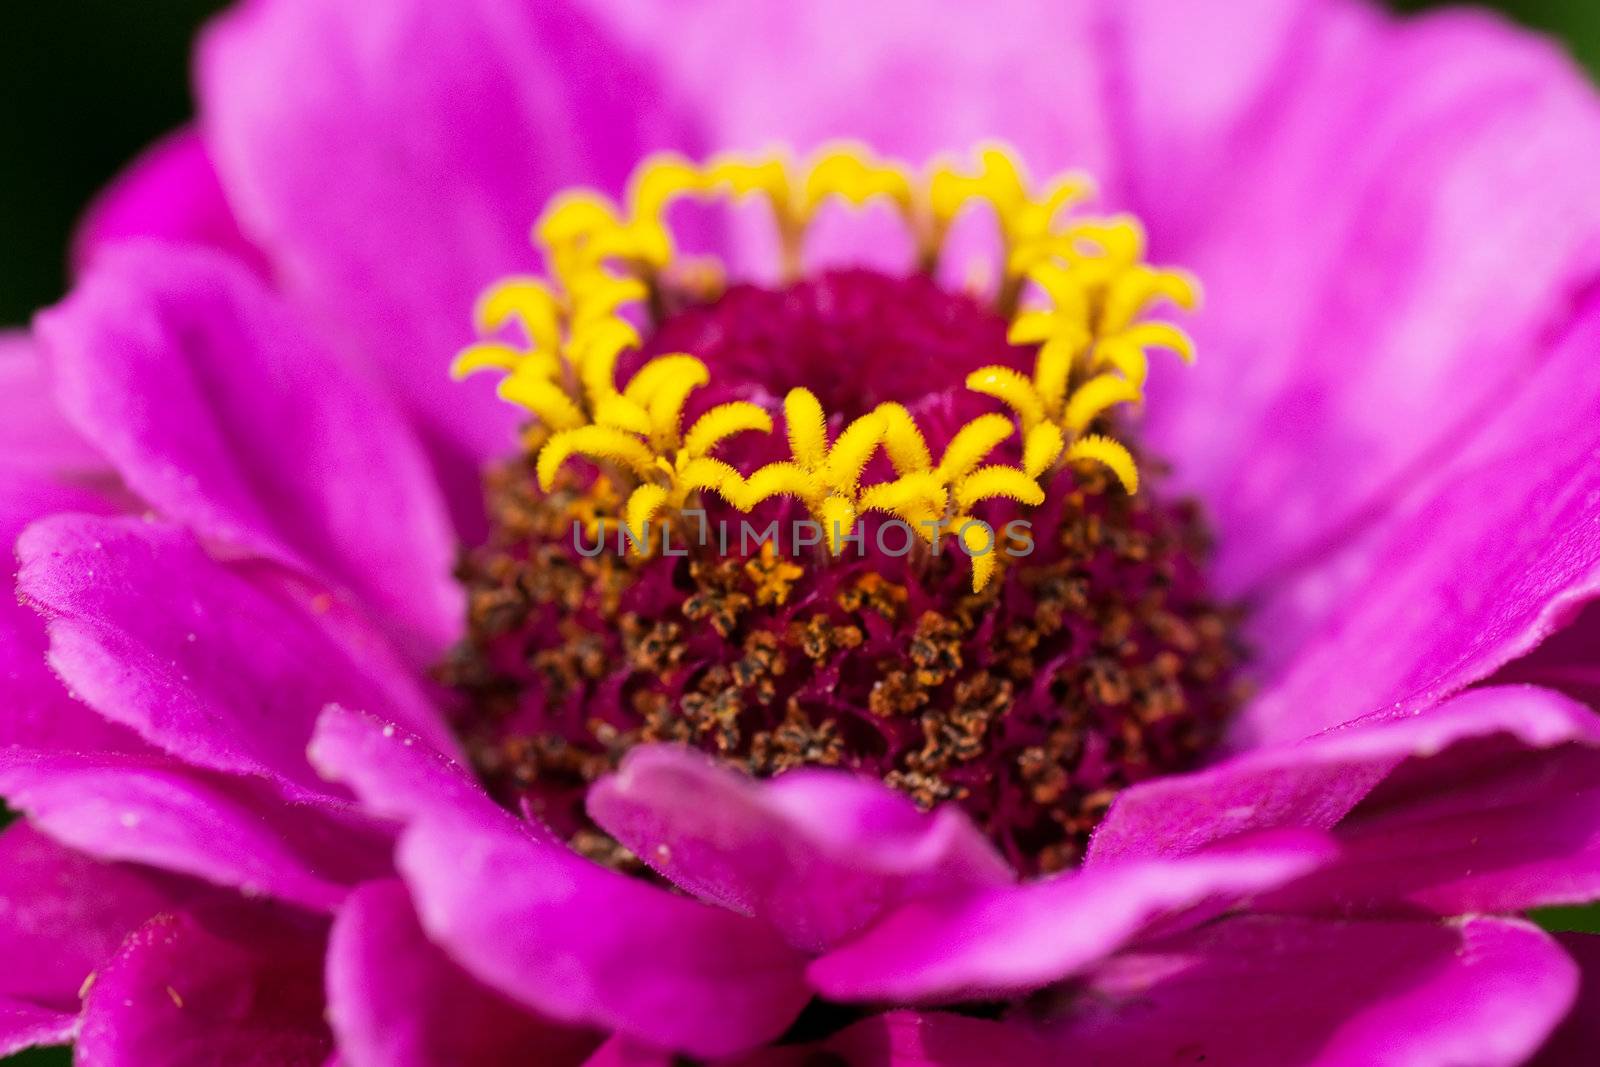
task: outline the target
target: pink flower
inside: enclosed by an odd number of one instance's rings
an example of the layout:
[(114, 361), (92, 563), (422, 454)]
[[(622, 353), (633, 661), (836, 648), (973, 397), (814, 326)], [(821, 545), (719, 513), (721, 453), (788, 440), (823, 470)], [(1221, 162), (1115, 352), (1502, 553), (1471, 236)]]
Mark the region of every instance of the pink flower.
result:
[[(253, 0), (218, 20), (199, 47), (200, 121), (138, 162), (88, 216), (73, 294), (0, 350), (0, 537), (17, 547), (19, 605), (0, 611), (0, 796), (25, 816), (0, 838), (0, 1052), (73, 1040), (83, 1064), (245, 1063), (788, 1062), (823, 1053), (862, 1063), (1561, 1064), (1593, 1055), (1595, 943), (1543, 932), (1521, 913), (1600, 899), (1600, 735), (1590, 599), (1600, 575), (1600, 288), (1600, 102), (1549, 45), (1465, 12), (1400, 22), (1354, 0), (992, 4)], [(1009, 568), (979, 601), (964, 601), (968, 571), (878, 572), (906, 600), (870, 619), (860, 570), (814, 564), (727, 585), (642, 563), (617, 594), (517, 523), (542, 520), (528, 470), (502, 466), (483, 507), (483, 468), (516, 456), (518, 415), (484, 383), (447, 381), (477, 294), (500, 277), (536, 269), (527, 227), (569, 185), (614, 192), (651, 152), (814, 146), (841, 136), (913, 162), (1000, 138), (1041, 174), (1078, 166), (1100, 178), (1103, 202), (1143, 218), (1155, 261), (1185, 264), (1206, 282), (1194, 369), (1154, 362), (1136, 452), (1172, 477), (1132, 498), (1071, 468), (1048, 483), (1055, 532), (1086, 515), (1127, 553), (1044, 548), (1066, 591), (1046, 592)], [(816, 233), (806, 279), (777, 295), (750, 287), (668, 317), (645, 351), (689, 347), (721, 376), (707, 395), (764, 404), (801, 384), (840, 410), (901, 401), (948, 441), (967, 370), (1017, 357), (992, 311), (904, 272), (904, 255), (872, 214)], [(756, 229), (694, 217), (684, 242), (751, 273), (775, 261)], [(1241, 603), (1254, 693), (1219, 731), (1235, 669), (1217, 604)], [(716, 729), (737, 653), (801, 712), (741, 703)], [(1203, 581), (1183, 496), (1202, 503), (1216, 546)], [(741, 623), (722, 625), (713, 593), (732, 591)], [(731, 645), (755, 617), (775, 644)], [(851, 329), (843, 358), (806, 362)]]

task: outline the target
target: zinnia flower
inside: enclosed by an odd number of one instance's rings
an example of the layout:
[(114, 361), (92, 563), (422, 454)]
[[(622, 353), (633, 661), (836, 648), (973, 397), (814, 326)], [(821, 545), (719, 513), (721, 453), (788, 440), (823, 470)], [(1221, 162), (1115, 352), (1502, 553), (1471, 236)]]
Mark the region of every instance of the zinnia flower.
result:
[[(79, 236), (74, 291), (4, 348), (0, 525), (18, 555), (17, 606), (0, 613), (0, 796), (24, 816), (0, 837), (0, 1051), (71, 1041), (84, 1064), (853, 1063), (1563, 1064), (1593, 1057), (1595, 943), (1542, 931), (1525, 912), (1600, 899), (1600, 734), (1588, 600), (1600, 576), (1600, 198), (1600, 103), (1552, 48), (1485, 16), (1456, 12), (1402, 21), (1351, 0), (1035, 4), (250, 0), (210, 27), (198, 49), (199, 125), (153, 148), (97, 204)], [(743, 527), (802, 520), (811, 542), (745, 545)], [(666, 539), (592, 551), (622, 526)]]

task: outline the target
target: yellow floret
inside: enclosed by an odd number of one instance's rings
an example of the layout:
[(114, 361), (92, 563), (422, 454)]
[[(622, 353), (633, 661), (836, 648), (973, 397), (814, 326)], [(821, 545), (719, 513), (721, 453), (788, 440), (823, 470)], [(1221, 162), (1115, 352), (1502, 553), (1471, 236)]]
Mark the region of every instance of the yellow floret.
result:
[[(902, 163), (877, 158), (862, 146), (838, 143), (797, 167), (780, 154), (717, 156), (703, 166), (673, 153), (653, 156), (636, 170), (621, 204), (590, 190), (555, 198), (533, 230), (555, 280), (512, 276), (488, 288), (473, 310), (478, 341), (459, 352), (449, 370), (457, 378), (487, 370), (503, 374), (498, 393), (534, 416), (526, 437), (541, 487), (549, 492), (561, 467), (574, 456), (587, 457), (617, 476), (635, 479), (623, 508), (627, 522), (641, 524), (684, 507), (695, 492), (717, 492), (745, 511), (778, 495), (796, 498), (823, 525), (834, 552), (861, 512), (878, 511), (918, 525), (969, 521), (974, 506), (996, 498), (1029, 507), (1042, 503), (1047, 477), (1067, 463), (1094, 462), (1106, 467), (1130, 493), (1138, 490), (1138, 473), (1129, 449), (1092, 429), (1117, 405), (1141, 402), (1150, 350), (1164, 349), (1192, 362), (1194, 341), (1174, 323), (1144, 318), (1159, 301), (1190, 310), (1199, 302), (1199, 284), (1185, 272), (1145, 264), (1146, 235), (1137, 218), (1075, 215), (1074, 208), (1094, 192), (1090, 181), (1072, 173), (1037, 186), (1008, 150), (982, 145), (973, 166), (942, 161), (919, 183)], [(910, 228), (920, 270), (934, 271), (948, 226), (975, 200), (992, 211), (1003, 249), (995, 305), (1010, 318), (1007, 341), (1034, 348), (1032, 367), (1025, 372), (997, 363), (969, 374), (966, 387), (1003, 405), (1009, 414), (984, 414), (956, 431), (935, 466), (923, 429), (905, 405), (886, 402), (844, 427), (830, 443), (827, 414), (811, 389), (793, 388), (783, 402), (792, 461), (769, 464), (747, 475), (708, 454), (737, 433), (773, 431), (770, 412), (745, 400), (720, 404), (683, 428), (687, 398), (712, 378), (706, 364), (689, 352), (655, 356), (619, 387), (616, 372), (624, 354), (643, 345), (638, 325), (668, 311), (682, 294), (662, 281), (675, 253), (666, 215), (677, 198), (708, 195), (765, 197), (773, 207), (786, 275), (798, 274), (806, 228), (826, 200), (892, 202)], [(888, 482), (863, 486), (861, 478), (881, 445), (896, 473)], [(995, 551), (973, 559), (975, 589), (999, 573)], [(990, 459), (1020, 429), (1020, 467)], [(959, 534), (968, 546), (982, 531)]]

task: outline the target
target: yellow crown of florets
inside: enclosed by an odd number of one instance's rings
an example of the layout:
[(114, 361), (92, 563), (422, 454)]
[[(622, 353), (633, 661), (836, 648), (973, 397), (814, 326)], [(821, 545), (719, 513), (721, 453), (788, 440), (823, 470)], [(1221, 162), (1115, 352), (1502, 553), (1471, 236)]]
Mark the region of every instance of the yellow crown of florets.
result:
[[(622, 206), (591, 190), (557, 197), (533, 230), (554, 280), (513, 276), (488, 289), (473, 316), (481, 340), (458, 355), (451, 372), (458, 377), (489, 368), (503, 372), (498, 394), (534, 416), (527, 438), (541, 489), (549, 491), (569, 458), (584, 456), (630, 487), (622, 518), (634, 532), (712, 492), (743, 512), (777, 496), (797, 499), (823, 529), (833, 552), (864, 512), (893, 514), (934, 541), (946, 530), (976, 540), (972, 510), (984, 500), (1005, 499), (1033, 507), (1045, 500), (1041, 480), (1067, 463), (1091, 462), (1107, 468), (1130, 494), (1138, 490), (1138, 470), (1126, 446), (1090, 429), (1109, 409), (1142, 401), (1149, 349), (1167, 349), (1192, 362), (1195, 346), (1177, 325), (1143, 318), (1160, 299), (1190, 310), (1197, 304), (1197, 284), (1187, 273), (1146, 265), (1144, 230), (1132, 216), (1073, 217), (1069, 210), (1093, 192), (1087, 178), (1070, 174), (1035, 188), (1009, 152), (983, 147), (974, 169), (938, 162), (921, 181), (905, 165), (880, 159), (857, 145), (823, 149), (804, 167), (779, 156), (720, 155), (702, 166), (670, 154), (648, 160), (634, 173)], [(616, 368), (620, 355), (643, 344), (635, 321), (661, 313), (664, 273), (674, 265), (675, 247), (665, 216), (674, 200), (715, 197), (764, 199), (776, 224), (786, 276), (799, 275), (807, 229), (826, 203), (886, 201), (902, 216), (916, 244), (918, 269), (936, 271), (949, 228), (970, 206), (986, 206), (998, 224), (1002, 260), (992, 299), (1010, 322), (1009, 341), (1037, 347), (1031, 375), (996, 365), (969, 374), (966, 388), (995, 399), (1010, 412), (982, 415), (958, 430), (935, 464), (921, 429), (904, 406), (886, 403), (829, 435), (827, 414), (810, 390), (794, 388), (783, 402), (791, 458), (744, 473), (710, 454), (730, 436), (774, 430), (769, 412), (744, 400), (719, 405), (682, 429), (685, 402), (711, 378), (704, 362), (686, 352), (655, 356), (618, 387)], [(862, 485), (863, 471), (881, 448), (896, 474), (890, 481)], [(1021, 466), (985, 462), (1015, 432), (1021, 435)], [(973, 554), (974, 589), (987, 585), (997, 568), (996, 552)]]

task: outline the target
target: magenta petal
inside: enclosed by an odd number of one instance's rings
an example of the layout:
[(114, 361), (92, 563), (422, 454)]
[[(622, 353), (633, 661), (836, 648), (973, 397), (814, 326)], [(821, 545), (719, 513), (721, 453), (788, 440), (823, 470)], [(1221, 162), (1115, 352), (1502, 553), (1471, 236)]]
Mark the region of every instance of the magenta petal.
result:
[(1370, 1067), (1377, 1064), (1399, 1067), (1508, 1067), (1525, 1062), (1566, 1012), (1577, 990), (1577, 969), (1552, 939), (1528, 923), (1476, 917), (1442, 925), (1417, 922), (1339, 922), (1245, 916), (1189, 931), (1109, 962), (1087, 980), (1052, 1027), (1055, 1046), (1084, 1067), (1168, 1067), (1176, 1063), (1224, 1064), (1228, 1067)]
[(171, 903), (173, 894), (136, 869), (99, 862), (53, 841), (25, 822), (17, 822), (0, 832), (0, 994), (71, 1015), (77, 1012), (80, 986), (92, 971), (110, 957), (127, 934)]
[(0, 992), (0, 1056), (8, 1056), (25, 1049), (41, 1046), (64, 1045), (70, 1043), (77, 1029), (78, 1021), (76, 1012), (65, 1012), (42, 1008)]
[[(967, 1067), (971, 1065), (1005, 1064), (1009, 1067), (1027, 1067), (1058, 1062), (1057, 1052), (1028, 1025), (995, 1021), (950, 1013), (897, 1010), (865, 1018), (824, 1039), (808, 1043), (771, 1046), (733, 1060), (723, 1061), (721, 1067), (817, 1067), (824, 1064), (870, 1065), (874, 1067)], [(586, 1062), (583, 1067), (673, 1067), (673, 1055), (638, 1045), (623, 1038), (611, 1038)]]
[(859, 931), (879, 915), (909, 899), (1008, 884), (1014, 877), (1008, 866), (959, 809), (951, 806), (925, 816), (902, 794), (842, 772), (795, 772), (761, 784), (716, 765), (700, 753), (670, 746), (647, 746), (630, 750), (616, 773), (591, 787), (587, 808), (597, 822), (655, 870), (701, 899), (765, 921), (800, 949), (822, 950)]
[(313, 341), (292, 311), (244, 268), (213, 252), (139, 243), (106, 252), (64, 303), (38, 318), (37, 334), (47, 354), (63, 408), (81, 432), (107, 455), (131, 488), (165, 514), (210, 539), (321, 574), (368, 600), (388, 628), (404, 632), (431, 653), (452, 637), (459, 625), (460, 594), (449, 577), (456, 543), (426, 461), (404, 420), (381, 392), (359, 380), (339, 357)]
[(76, 1045), (76, 1064), (92, 1067), (322, 1067), (332, 1043), (322, 1016), (321, 964), (324, 936), (319, 926), (303, 917), (241, 904), (232, 910), (199, 916), (183, 913), (160, 915), (138, 930), (97, 974), (85, 1000), (82, 1029)]
[[(584, 1062), (584, 1067), (675, 1067), (675, 1055), (625, 1038), (612, 1036)], [(760, 1052), (751, 1057), (752, 1061), (760, 1062)]]
[(58, 845), (20, 821), (0, 832), (0, 1057), (31, 1045), (68, 1041), (76, 1028), (80, 989), (91, 972), (112, 956), (126, 935), (175, 900), (173, 891), (134, 869), (100, 863)]
[(1592, 601), (1565, 626), (1544, 640), (1528, 653), (1509, 663), (1489, 679), (1486, 684), (1531, 684), (1561, 692), (1592, 708), (1600, 708), (1600, 602)]
[[(48, 644), (44, 625), (35, 612), (17, 602), (13, 595), (0, 595), (0, 709), (0, 746), (15, 745), (43, 749), (67, 749), (81, 751), (136, 751), (145, 747), (131, 731), (104, 718), (70, 695), (46, 662)], [(0, 548), (8, 557), (23, 529), (38, 518), (59, 512), (103, 513), (111, 509), (110, 502), (100, 493), (37, 479), (31, 475), (0, 471)]]
[[(866, 1018), (817, 1045), (816, 1052), (837, 1057), (850, 1064), (872, 1064), (887, 1067), (954, 1067), (958, 1065), (1005, 1064), (1011, 1067), (1058, 1062), (1053, 1050), (1024, 1026), (947, 1013), (896, 1011)], [(796, 1067), (808, 1061), (795, 1058)], [(767, 1062), (757, 1057), (756, 1063)]]
[(416, 738), (333, 708), (319, 726), (313, 755), (325, 772), (348, 781), (364, 800), (384, 811), (409, 814), (396, 859), (428, 936), (477, 979), (551, 1018), (613, 1030), (662, 1047), (702, 1056), (727, 1055), (768, 1042), (787, 1027), (810, 996), (802, 977), (803, 960), (764, 925), (596, 866), (480, 798), (475, 802), (448, 766)]
[(1533, 1067), (1590, 1067), (1600, 1043), (1600, 936), (1580, 933), (1559, 934), (1557, 940), (1578, 965), (1581, 977), (1577, 1002), (1554, 1034), (1531, 1063)]
[(329, 1011), (343, 1067), (453, 1067), (457, 1065), (508, 1063), (536, 1058), (540, 1064), (580, 1064), (598, 1040), (591, 1034), (552, 1025), (475, 982), (428, 940), (418, 924), (404, 886), (388, 880), (361, 888), (342, 908), (330, 936), (327, 969)]
[(1335, 603), (1282, 673), (1246, 711), (1240, 737), (1259, 741), (1297, 738), (1378, 709), (1425, 707), (1527, 651), (1565, 622), (1600, 588), (1600, 477), (1594, 454), (1600, 446), (1600, 376), (1593, 373), (1593, 353), (1600, 344), (1600, 296), (1591, 295), (1574, 325), (1562, 331), (1548, 358), (1501, 396), (1476, 435), (1457, 442), (1435, 469), (1419, 474), (1393, 513), (1375, 525), (1328, 566), (1280, 591), (1286, 601)]
[(1295, 835), (1173, 860), (1150, 860), (1070, 873), (1018, 887), (1001, 888), (953, 899), (916, 901), (902, 906), (864, 935), (814, 962), (807, 973), (822, 995), (835, 999), (924, 1003), (1000, 998), (1034, 990), (1077, 974), (1163, 922), (1187, 912), (1230, 904), (1298, 877), (1327, 861), (1331, 852), (1320, 838)]
[(391, 662), (384, 662), (381, 639), (372, 634), (366, 658), (358, 658), (346, 632), (331, 636), (317, 616), (259, 574), (254, 580), (209, 559), (187, 531), (143, 520), (63, 516), (36, 523), (19, 540), (20, 590), (50, 623), (50, 663), (80, 698), (107, 716), (134, 728), (149, 741), (190, 762), (219, 770), (268, 776), (297, 790), (325, 796), (327, 787), (306, 762), (305, 749), (315, 717), (326, 703), (339, 700), (381, 709), (436, 734), (443, 730), (419, 695), (399, 701)]
[[(684, 85), (722, 144), (756, 150), (778, 139), (803, 150), (840, 137), (864, 139), (880, 151), (898, 154), (913, 164), (1000, 138), (1019, 149), (1027, 163), (1045, 175), (1070, 165), (1105, 174), (1110, 168), (1105, 152), (1110, 135), (1100, 95), (1099, 30), (1089, 5), (1000, 0), (976, 6), (955, 0), (880, 0), (867, 6), (847, 0), (815, 0), (799, 5), (776, 0), (585, 0), (588, 5)], [(822, 62), (828, 76), (816, 76)]]
[(264, 275), (269, 269), (260, 251), (245, 240), (228, 205), (205, 147), (193, 129), (185, 128), (169, 134), (144, 151), (98, 198), (82, 221), (74, 238), (71, 258), (75, 273), (87, 267), (106, 247), (131, 239), (156, 238), (177, 243), (202, 245), (227, 252)]
[(1450, 912), (1472, 909), (1513, 909), (1591, 898), (1600, 888), (1600, 799), (1593, 787), (1600, 764), (1600, 717), (1565, 697), (1535, 688), (1502, 687), (1470, 691), (1422, 714), (1374, 718), (1297, 743), (1255, 750), (1208, 769), (1136, 785), (1120, 795), (1092, 841), (1087, 866), (1139, 857), (1183, 854), (1237, 834), (1280, 827), (1337, 828), (1342, 860), (1297, 886), (1295, 900), (1308, 905), (1320, 891), (1324, 903), (1366, 907), (1402, 903)]
[(479, 462), (510, 447), (517, 416), (483, 382), (454, 387), (445, 376), (452, 354), (471, 338), (470, 311), (482, 288), (502, 275), (536, 268), (526, 235), (548, 198), (573, 183), (619, 190), (632, 167), (651, 150), (684, 145), (664, 87), (564, 0), (519, 5), (477, 0), (440, 5), (422, 0), (258, 0), (239, 6), (213, 26), (201, 43), (199, 76), (202, 122), (228, 191), (248, 232), (272, 252), (288, 288), (324, 312), (344, 346), (366, 358), (427, 427), (430, 447), (446, 478), (476, 507)]
[[(776, 143), (804, 152), (844, 137), (917, 165), (999, 140), (1013, 146), (1040, 179), (1077, 167), (1114, 182), (1106, 109), (1099, 98), (1103, 78), (1099, 18), (1093, 5), (1025, 0), (878, 0), (870, 5), (843, 0), (583, 0), (615, 30), (683, 86), (719, 145), (754, 151)], [(884, 205), (857, 210), (831, 204), (821, 211), (807, 237), (807, 260), (813, 267), (844, 262), (903, 272), (914, 256), (902, 225)], [(736, 216), (731, 262), (739, 274), (770, 280), (777, 255), (768, 218)], [(992, 262), (997, 248), (986, 226), (957, 225), (947, 241), (947, 279), (958, 285), (969, 262)]]
[(701, 1056), (724, 1055), (764, 1043), (784, 1031), (810, 996), (801, 974), (801, 960), (766, 927), (737, 915), (678, 897), (597, 866), (511, 826), (470, 824), (448, 817), (415, 821), (402, 836), (397, 862), (412, 891), (425, 927), (465, 968), (498, 989), (555, 1018), (616, 1029), (649, 1042)]
[(391, 838), (354, 814), (312, 803), (293, 803), (262, 781), (203, 772), (162, 756), (38, 754), (0, 748), (0, 796), (27, 815), (40, 830), (79, 851), (102, 859), (130, 861), (190, 875), (255, 896), (267, 896), (319, 910), (332, 910), (356, 885), (389, 871)]
[(1387, 513), (1325, 561), (1277, 587), (1261, 609), (1261, 629), (1291, 632), (1307, 619), (1302, 646), (1238, 722), (1238, 742), (1291, 740), (1386, 707), (1418, 708), (1484, 677), (1539, 644), (1600, 588), (1600, 471), (1593, 462), (1600, 435), (1594, 412), (1600, 404), (1600, 380), (1594, 373), (1594, 349), (1600, 342), (1600, 292), (1585, 298), (1573, 322), (1553, 332), (1546, 358), (1494, 398), (1494, 403), (1429, 466), (1417, 470)]
[[(582, 1067), (674, 1067), (676, 1056), (672, 1053), (641, 1045), (625, 1037), (614, 1036), (606, 1040), (584, 1063)], [(750, 1059), (753, 1063), (763, 1064), (762, 1053), (756, 1053)], [(788, 1062), (780, 1059), (780, 1063)]]
[(0, 332), (0, 467), (42, 474), (67, 475), (78, 481), (111, 476), (110, 467), (98, 452), (73, 429), (58, 409), (36, 343), (22, 332)]
[[(1256, 642), (1270, 662), (1304, 637), (1305, 612), (1321, 621), (1351, 598), (1281, 594), (1269, 585), (1289, 567), (1309, 566), (1326, 582), (1343, 572), (1329, 550), (1397, 503), (1556, 357), (1552, 347), (1600, 266), (1600, 209), (1587, 176), (1600, 166), (1600, 106), (1591, 83), (1555, 43), (1481, 14), (1457, 11), (1402, 21), (1374, 4), (1319, 0), (1244, 0), (1221, 9), (1148, 0), (1113, 5), (1108, 102), (1131, 207), (1150, 227), (1154, 257), (1188, 266), (1206, 283), (1206, 307), (1193, 323), (1202, 358), (1194, 368), (1158, 364), (1150, 386), (1150, 429), (1160, 452), (1176, 463), (1181, 485), (1202, 495), (1220, 526), (1218, 570), (1227, 587), (1273, 594), (1283, 618), (1259, 619)], [(1420, 637), (1441, 613), (1409, 596)], [(1523, 511), (1518, 497), (1481, 528)], [(1530, 487), (1535, 479), (1508, 464), (1502, 474)], [(1408, 631), (1388, 637), (1395, 648), (1414, 648)]]
[(1341, 860), (1264, 903), (1272, 909), (1333, 907), (1346, 914), (1361, 909), (1422, 908), (1442, 915), (1515, 912), (1535, 907), (1587, 903), (1600, 897), (1600, 741), (1592, 737), (1548, 750), (1530, 750), (1504, 736), (1461, 746), (1431, 758), (1402, 765), (1337, 826)]
[(402, 822), (447, 808), (470, 820), (491, 820), (505, 816), (466, 769), (432, 745), (400, 728), (365, 713), (330, 704), (322, 711), (307, 750), (311, 762), (328, 780), (348, 784), (368, 811), (383, 818)]
[(1092, 840), (1086, 865), (1143, 857), (1186, 854), (1236, 834), (1288, 826), (1324, 829), (1334, 826), (1405, 760), (1429, 758), (1460, 744), (1502, 735), (1531, 750), (1575, 742), (1591, 746), (1600, 743), (1600, 719), (1587, 709), (1566, 698), (1534, 688), (1506, 687), (1468, 692), (1421, 714), (1373, 718), (1298, 742), (1254, 750), (1195, 773), (1168, 776), (1131, 787), (1119, 795)]

